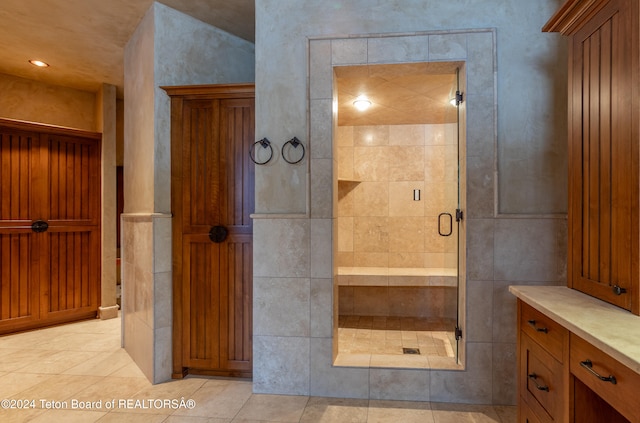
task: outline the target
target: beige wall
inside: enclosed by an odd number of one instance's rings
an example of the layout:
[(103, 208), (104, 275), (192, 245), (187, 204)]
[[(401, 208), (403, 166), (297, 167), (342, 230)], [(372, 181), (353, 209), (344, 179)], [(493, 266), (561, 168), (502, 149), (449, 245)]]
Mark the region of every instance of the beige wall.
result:
[(77, 90), (65, 87), (49, 85), (36, 81), (3, 74), (0, 74), (0, 117), (34, 122), (92, 131), (99, 131), (98, 124), (96, 120), (96, 94), (91, 92)]
[(0, 73), (0, 117), (66, 127), (102, 133), (101, 153), (102, 163), (101, 176), (102, 190), (101, 194), (102, 212), (101, 243), (102, 249), (101, 296), (99, 316), (103, 318), (117, 317), (116, 292), (115, 233), (115, 184), (115, 160), (116, 138), (115, 134), (116, 120), (115, 112), (116, 104), (115, 86), (103, 84), (94, 92), (83, 91), (60, 86), (49, 85), (41, 82), (8, 75)]
[[(438, 214), (446, 212), (455, 217), (458, 192), (458, 171), (457, 124), (416, 125), (338, 126), (336, 134), (338, 169), (338, 253), (337, 266), (364, 267), (457, 268), (457, 233), (455, 219), (450, 227), (448, 218), (442, 218), (442, 232), (454, 231), (451, 236), (443, 237), (438, 234)], [(414, 200), (415, 189), (420, 191), (420, 200)]]
[(153, 78), (154, 72), (154, 16), (152, 7), (147, 13), (128, 42), (124, 51), (125, 76), (124, 125), (124, 146), (123, 150), (124, 166), (124, 176), (127, 182), (124, 186), (124, 213), (152, 213), (154, 209), (154, 151), (155, 147), (154, 110), (155, 83)]
[(252, 44), (159, 3), (154, 3), (136, 29), (125, 49), (124, 151), (125, 209), (122, 216), (123, 336), (125, 348), (147, 377), (154, 383), (170, 380), (172, 368), (172, 277), (171, 210), (170, 99), (160, 86), (254, 82), (254, 48)]
[[(531, 2), (491, 0), (480, 2), (444, 2), (436, 0), (375, 1), (356, 0), (328, 3), (316, 0), (256, 0), (256, 138), (270, 138), (277, 152), (285, 140), (297, 135), (309, 149), (308, 157), (296, 167), (279, 160), (256, 168), (256, 218), (254, 222), (254, 304), (262, 304), (254, 309), (254, 388), (257, 392), (322, 395), (366, 398), (513, 404), (516, 399), (516, 307), (507, 287), (512, 284), (561, 284), (565, 282), (566, 252), (566, 94), (566, 46), (559, 35), (541, 33), (540, 28), (561, 4), (561, 0)], [(462, 224), (466, 299), (461, 310), (465, 370), (457, 371), (376, 368), (337, 368), (332, 365), (335, 343), (333, 308), (338, 300), (333, 270), (333, 210), (337, 205), (337, 188), (332, 185), (335, 168), (333, 116), (335, 112), (333, 67), (385, 63), (422, 62), (427, 61), (464, 61), (467, 75), (460, 79), (465, 93), (466, 133), (462, 172), (467, 194), (460, 200), (466, 217)], [(262, 302), (275, 297), (285, 308)]]
[(103, 84), (97, 94), (96, 108), (97, 112), (96, 119), (98, 130), (102, 133), (101, 170), (102, 195), (101, 234), (102, 255), (101, 282), (101, 304), (99, 310), (100, 317), (104, 319), (117, 317), (119, 308), (116, 302), (116, 284), (117, 278), (116, 269), (116, 159), (116, 86), (108, 84)]

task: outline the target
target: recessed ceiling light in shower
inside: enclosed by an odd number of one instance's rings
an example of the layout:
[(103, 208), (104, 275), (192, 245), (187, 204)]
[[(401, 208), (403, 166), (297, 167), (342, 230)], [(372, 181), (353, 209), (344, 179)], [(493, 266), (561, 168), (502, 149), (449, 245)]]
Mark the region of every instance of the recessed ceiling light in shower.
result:
[(359, 95), (353, 103), (354, 107), (356, 107), (358, 110), (363, 111), (367, 110), (372, 104), (372, 102), (364, 95)]
[(39, 60), (33, 59), (28, 62), (35, 66), (40, 67), (50, 67), (48, 66), (50, 65), (45, 62)]

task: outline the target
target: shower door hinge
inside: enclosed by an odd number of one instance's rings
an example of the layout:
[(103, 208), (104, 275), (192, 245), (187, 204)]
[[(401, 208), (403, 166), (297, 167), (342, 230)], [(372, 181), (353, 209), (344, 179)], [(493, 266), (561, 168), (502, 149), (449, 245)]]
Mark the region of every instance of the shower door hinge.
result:
[(455, 338), (458, 342), (462, 337), (462, 329), (460, 327), (456, 326), (455, 331)]
[(460, 209), (456, 209), (456, 222), (459, 222), (463, 220), (463, 211)]
[(458, 106), (463, 102), (463, 93), (458, 90), (455, 92), (455, 96), (451, 101), (453, 105)]

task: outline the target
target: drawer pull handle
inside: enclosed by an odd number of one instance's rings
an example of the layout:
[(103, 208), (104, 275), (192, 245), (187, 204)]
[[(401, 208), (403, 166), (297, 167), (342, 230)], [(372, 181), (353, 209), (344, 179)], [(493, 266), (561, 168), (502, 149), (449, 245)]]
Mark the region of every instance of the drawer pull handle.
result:
[(534, 373), (528, 375), (528, 378), (533, 381), (533, 382), (538, 390), (549, 392), (549, 387), (547, 386), (538, 384), (537, 379), (538, 376)]
[(588, 359), (580, 362), (580, 365), (602, 381), (609, 382), (615, 385), (617, 382), (615, 376), (611, 375), (607, 377), (603, 376), (602, 376), (592, 369), (593, 365), (592, 361)]
[(539, 332), (548, 333), (548, 329), (545, 327), (536, 327), (536, 321), (534, 320), (528, 320), (528, 324), (532, 326), (535, 330)]

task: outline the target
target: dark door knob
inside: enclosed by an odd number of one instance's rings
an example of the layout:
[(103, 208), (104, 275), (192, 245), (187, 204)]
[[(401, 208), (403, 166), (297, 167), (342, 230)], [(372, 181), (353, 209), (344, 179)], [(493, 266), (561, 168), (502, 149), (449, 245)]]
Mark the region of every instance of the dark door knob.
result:
[(627, 290), (617, 285), (613, 285), (612, 288), (614, 294), (619, 296), (627, 292)]
[(219, 225), (212, 227), (209, 232), (209, 237), (211, 241), (215, 243), (219, 243), (223, 242), (226, 238), (228, 234), (228, 230), (223, 226)]
[(31, 227), (33, 232), (38, 233), (46, 232), (48, 228), (48, 223), (42, 220), (38, 220), (34, 222), (33, 222)]

